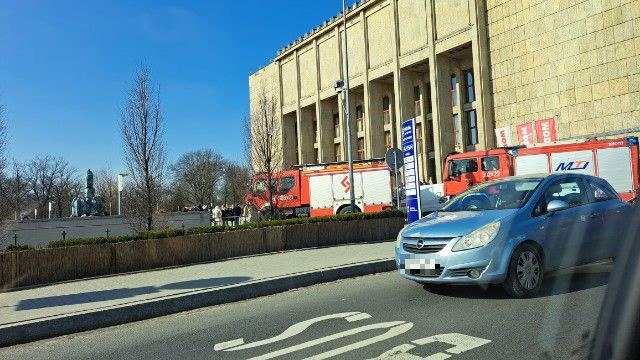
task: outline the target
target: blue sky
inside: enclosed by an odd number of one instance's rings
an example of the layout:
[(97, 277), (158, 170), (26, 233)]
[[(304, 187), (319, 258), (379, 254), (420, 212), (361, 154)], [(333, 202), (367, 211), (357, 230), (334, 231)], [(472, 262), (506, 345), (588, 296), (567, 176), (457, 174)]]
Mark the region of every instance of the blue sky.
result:
[(340, 11), (341, 0), (302, 1), (298, 0), (263, 1), (259, 0), (164, 1), (18, 0), (0, 0), (0, 102), (4, 104), (9, 132), (9, 157), (24, 162), (39, 154), (60, 155), (81, 172), (88, 168), (96, 169), (109, 166), (118, 171), (123, 164), (118, 125), (121, 107), (135, 71), (142, 61), (151, 69), (152, 79), (159, 84), (166, 131), (166, 141), (170, 162), (186, 151), (213, 147), (232, 160), (242, 160), (241, 122), (248, 112), (248, 76), (272, 60), (277, 50)]

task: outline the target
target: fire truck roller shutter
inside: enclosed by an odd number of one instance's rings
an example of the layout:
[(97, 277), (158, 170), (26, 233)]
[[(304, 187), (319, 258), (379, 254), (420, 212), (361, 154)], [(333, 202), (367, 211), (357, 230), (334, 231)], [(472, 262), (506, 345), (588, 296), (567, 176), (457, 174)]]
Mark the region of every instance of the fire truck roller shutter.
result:
[(615, 148), (597, 149), (596, 154), (598, 169), (598, 176), (608, 181), (611, 185), (618, 193), (631, 192), (633, 191), (633, 181), (631, 159), (631, 153), (628, 147)]
[(549, 173), (548, 158), (547, 154), (538, 154), (536, 155), (531, 155), (517, 156), (515, 159), (515, 175), (523, 175), (532, 174)]
[(385, 169), (381, 169), (381, 170), (362, 172), (364, 206), (373, 205), (392, 204), (392, 196), (390, 184), (390, 172)]
[(584, 150), (580, 151), (551, 153), (551, 168), (552, 172), (561, 172), (578, 173), (590, 175), (596, 175), (594, 159), (594, 154), (592, 150)]
[(312, 211), (315, 209), (330, 209), (333, 213), (333, 200), (334, 198), (332, 190), (332, 176), (328, 174), (326, 175), (317, 175), (309, 176), (309, 188), (310, 206)]
[[(350, 189), (349, 176), (348, 172), (340, 172), (342, 173), (332, 174), (332, 189), (335, 202), (350, 201)], [(353, 176), (355, 185), (354, 189), (355, 199), (362, 199), (363, 190), (362, 189), (362, 172), (354, 172)], [(310, 191), (314, 191), (312, 188)]]

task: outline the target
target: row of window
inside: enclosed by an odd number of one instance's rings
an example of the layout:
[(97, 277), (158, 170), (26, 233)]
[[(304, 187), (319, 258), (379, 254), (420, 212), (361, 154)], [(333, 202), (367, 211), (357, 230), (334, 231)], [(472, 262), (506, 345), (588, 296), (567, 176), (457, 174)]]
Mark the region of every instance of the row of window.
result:
[[(464, 118), (465, 132), (467, 137), (466, 141), (466, 145), (474, 145), (478, 143), (477, 117), (475, 109), (464, 112)], [(472, 103), (475, 99), (474, 77), (472, 68), (463, 71), (463, 77), (464, 97), (465, 103)], [(459, 114), (453, 113), (454, 131), (454, 139), (457, 147), (464, 147), (462, 125)], [(382, 98), (382, 108), (383, 124), (387, 125), (391, 123), (392, 113), (391, 115), (390, 99), (387, 95)], [(419, 117), (422, 113), (422, 96), (420, 86), (414, 86), (414, 115)], [(357, 132), (364, 132), (364, 111), (362, 105), (356, 105), (356, 128)], [(451, 82), (452, 106), (458, 106), (458, 92), (457, 90), (458, 82), (456, 74), (451, 74)], [(427, 115), (432, 112), (431, 85), (427, 82), (425, 99)], [(333, 138), (341, 138), (340, 123), (339, 114), (333, 114), (334, 134)], [(416, 139), (419, 152), (422, 147), (422, 124), (416, 124)], [(359, 160), (364, 158), (364, 138), (359, 137), (357, 142), (358, 156)], [(388, 149), (392, 147), (392, 137), (390, 131), (385, 131), (384, 135), (385, 147)], [(335, 157), (336, 161), (342, 161), (342, 155), (339, 144), (335, 144)], [(432, 131), (427, 131), (428, 135), (428, 148), (433, 150), (434, 142)], [(316, 143), (318, 139), (318, 130), (317, 121), (313, 120), (313, 131)], [(429, 130), (434, 129), (430, 125)]]

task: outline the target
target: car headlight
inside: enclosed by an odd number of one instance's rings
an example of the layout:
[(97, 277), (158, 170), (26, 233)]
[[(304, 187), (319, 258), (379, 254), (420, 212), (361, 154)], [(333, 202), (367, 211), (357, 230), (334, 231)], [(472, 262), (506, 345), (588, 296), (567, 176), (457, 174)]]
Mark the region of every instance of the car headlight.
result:
[(481, 247), (486, 245), (494, 239), (497, 234), (500, 227), (500, 221), (496, 221), (489, 224), (483, 226), (467, 235), (461, 237), (452, 248), (452, 251), (459, 251), (477, 248)]

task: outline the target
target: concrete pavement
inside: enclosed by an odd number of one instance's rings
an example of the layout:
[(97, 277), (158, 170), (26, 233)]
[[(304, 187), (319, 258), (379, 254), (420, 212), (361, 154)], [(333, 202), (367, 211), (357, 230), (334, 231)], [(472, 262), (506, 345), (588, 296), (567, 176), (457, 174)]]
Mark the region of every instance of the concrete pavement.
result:
[(381, 243), (359, 244), (292, 251), (233, 259), (217, 262), (73, 281), (32, 288), (0, 293), (0, 346), (5, 346), (144, 319), (203, 307), (277, 293), (304, 286), (345, 278), (392, 270), (396, 267), (393, 261), (394, 241)]

